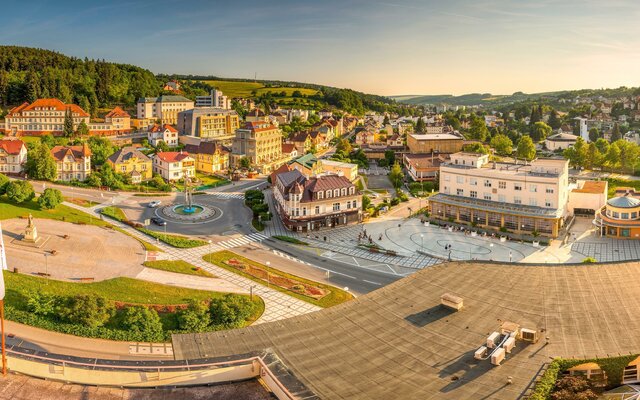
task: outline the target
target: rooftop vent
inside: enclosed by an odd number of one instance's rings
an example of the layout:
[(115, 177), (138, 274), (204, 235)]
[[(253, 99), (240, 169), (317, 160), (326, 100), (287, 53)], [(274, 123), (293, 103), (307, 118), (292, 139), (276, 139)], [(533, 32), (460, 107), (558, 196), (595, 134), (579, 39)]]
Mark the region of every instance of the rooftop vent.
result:
[(441, 297), (441, 305), (454, 309), (458, 312), (463, 306), (463, 300), (461, 297), (448, 293), (444, 293)]

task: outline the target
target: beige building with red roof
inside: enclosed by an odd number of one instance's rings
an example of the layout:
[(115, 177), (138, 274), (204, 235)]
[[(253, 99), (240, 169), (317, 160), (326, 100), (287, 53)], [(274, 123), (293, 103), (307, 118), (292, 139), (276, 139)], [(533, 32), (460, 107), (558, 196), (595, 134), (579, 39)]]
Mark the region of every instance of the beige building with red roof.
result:
[(71, 111), (73, 120), (75, 126), (84, 121), (88, 126), (90, 117), (82, 108), (74, 104), (66, 104), (59, 99), (52, 98), (48, 99), (39, 99), (30, 104), (26, 102), (19, 106), (13, 107), (5, 117), (4, 133), (15, 136), (38, 136), (46, 134), (61, 135), (63, 130), (65, 114), (68, 108)]
[(161, 175), (167, 182), (177, 181), (186, 177), (195, 177), (196, 171), (196, 160), (187, 152), (182, 151), (178, 152), (158, 152), (153, 158), (153, 172)]
[(61, 181), (74, 181), (72, 180), (82, 181), (86, 180), (91, 173), (91, 162), (90, 158), (92, 153), (86, 141), (82, 146), (56, 146), (51, 149), (51, 153), (56, 163), (57, 169), (57, 176), (56, 180)]
[(0, 142), (0, 173), (11, 175), (21, 175), (24, 171), (24, 165), (27, 159), (27, 149), (25, 145), (21, 140), (15, 139), (2, 139)]

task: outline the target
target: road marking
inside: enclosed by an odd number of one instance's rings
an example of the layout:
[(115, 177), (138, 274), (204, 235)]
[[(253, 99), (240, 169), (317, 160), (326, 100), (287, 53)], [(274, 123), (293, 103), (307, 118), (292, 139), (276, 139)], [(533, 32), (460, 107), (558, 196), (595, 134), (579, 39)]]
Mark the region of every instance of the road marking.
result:
[(376, 285), (381, 286), (382, 284), (380, 283), (367, 280), (364, 279), (361, 281)]

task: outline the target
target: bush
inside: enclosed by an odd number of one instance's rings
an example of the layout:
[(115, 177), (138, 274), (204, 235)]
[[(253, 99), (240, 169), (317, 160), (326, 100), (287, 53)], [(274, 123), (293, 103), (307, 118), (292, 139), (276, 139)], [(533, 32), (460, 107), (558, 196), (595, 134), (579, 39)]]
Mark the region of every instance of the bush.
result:
[(55, 314), (59, 305), (61, 301), (61, 297), (54, 295), (45, 294), (38, 292), (31, 292), (27, 294), (27, 309), (31, 312), (37, 315), (46, 316)]
[(408, 197), (405, 192), (399, 191), (397, 193), (397, 197), (401, 202), (405, 202), (408, 201)]
[(550, 397), (551, 400), (595, 400), (599, 397), (592, 389), (591, 384), (585, 378), (576, 376), (564, 376), (556, 382), (553, 392)]
[(251, 189), (253, 190), (247, 190), (245, 193), (245, 199), (248, 203), (250, 201), (257, 202), (263, 202), (265, 197), (263, 192), (259, 190)]
[(6, 188), (9, 182), (9, 178), (5, 175), (0, 173), (0, 195), (2, 195), (6, 193)]
[(92, 328), (100, 327), (106, 323), (115, 313), (115, 308), (102, 297), (95, 295), (80, 295), (68, 298), (59, 306), (59, 313), (61, 317), (71, 323), (85, 325)]
[(249, 298), (232, 294), (226, 294), (223, 298), (211, 300), (210, 309), (209, 307), (212, 324), (217, 327), (232, 328), (241, 327), (244, 323), (255, 311), (256, 305)]
[(195, 239), (191, 239), (187, 237), (169, 234), (165, 235), (164, 233), (160, 232), (153, 231), (149, 229), (143, 228), (142, 225), (135, 223), (131, 223), (133, 227), (142, 232), (148, 235), (158, 239), (174, 247), (181, 248), (192, 248), (202, 246), (207, 244), (207, 242), (202, 240)]
[(260, 203), (258, 204), (254, 204), (251, 208), (255, 218), (256, 216), (269, 211), (269, 207), (268, 204), (264, 203)]
[(292, 237), (287, 236), (275, 235), (271, 237), (282, 241), (283, 241), (295, 244), (304, 245), (308, 245), (308, 243)]
[(582, 263), (597, 263), (597, 260), (595, 258), (591, 257), (586, 257), (588, 258), (583, 259)]
[(271, 219), (271, 213), (269, 212), (264, 212), (259, 214), (260, 220), (264, 222), (265, 221), (270, 221)]
[(391, 199), (390, 205), (393, 206), (395, 206), (399, 204), (400, 203), (400, 199), (396, 197), (392, 198), (394, 199)]
[(26, 181), (10, 181), (6, 186), (6, 192), (8, 199), (17, 204), (29, 201), (35, 197), (35, 193), (30, 183)]
[(187, 309), (181, 312), (178, 316), (178, 322), (180, 329), (192, 332), (205, 332), (211, 323), (211, 318), (206, 305), (202, 302), (193, 301), (189, 305)]
[(127, 307), (124, 313), (121, 324), (125, 330), (143, 334), (152, 341), (160, 341), (164, 339), (164, 333), (162, 324), (158, 313), (153, 309), (142, 306), (130, 306), (132, 307)]
[(57, 189), (53, 188), (47, 188), (39, 197), (37, 201), (41, 209), (47, 210), (54, 209), (63, 202), (63, 197), (61, 191)]

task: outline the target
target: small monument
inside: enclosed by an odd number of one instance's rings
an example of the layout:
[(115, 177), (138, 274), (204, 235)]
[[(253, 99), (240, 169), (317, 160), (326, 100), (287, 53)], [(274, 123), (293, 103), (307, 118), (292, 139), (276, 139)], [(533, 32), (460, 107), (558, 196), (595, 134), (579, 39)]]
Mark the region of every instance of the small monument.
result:
[(33, 222), (33, 218), (31, 214), (29, 214), (28, 220), (28, 224), (25, 230), (24, 236), (23, 236), (22, 240), (26, 242), (35, 243), (39, 240), (37, 229)]

